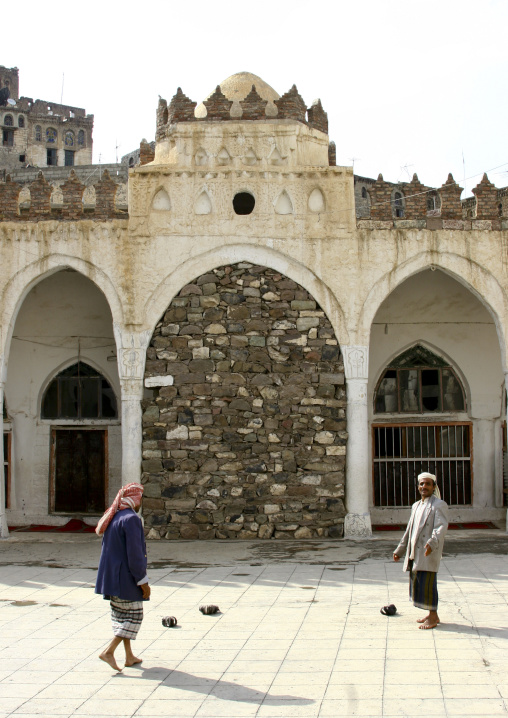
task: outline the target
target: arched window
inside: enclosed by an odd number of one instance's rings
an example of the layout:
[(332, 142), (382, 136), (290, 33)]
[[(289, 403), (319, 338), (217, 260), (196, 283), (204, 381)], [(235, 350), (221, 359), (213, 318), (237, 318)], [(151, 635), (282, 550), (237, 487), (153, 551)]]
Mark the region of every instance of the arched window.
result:
[(133, 157), (130, 157), (129, 160), (129, 167), (134, 167), (135, 162)]
[(362, 187), (361, 195), (363, 199), (367, 199), (368, 196), (367, 191), (365, 187)]
[(42, 129), (40, 125), (37, 125), (35, 128), (35, 141), (42, 141)]
[(117, 417), (117, 405), (113, 389), (107, 380), (98, 372), (84, 362), (78, 362), (59, 373), (49, 385), (45, 393), (42, 403), (41, 418), (46, 419), (90, 419), (113, 418)]
[(20, 128), (24, 128), (25, 126), (25, 120), (24, 116), (19, 116), (18, 121), (18, 127)]
[(12, 127), (13, 125), (13, 116), (11, 115), (5, 115), (4, 120), (4, 126)]
[(430, 413), (447, 413), (465, 411), (464, 391), (461, 383), (451, 366), (440, 357), (420, 345), (416, 345), (392, 361), (383, 374), (378, 384), (375, 394), (375, 413), (409, 413), (413, 414)]
[(71, 147), (74, 146), (74, 133), (71, 131), (67, 131), (65, 134), (64, 142), (67, 147)]
[(396, 192), (393, 196), (393, 210), (395, 218), (404, 218), (404, 211), (403, 196), (400, 192)]
[(46, 139), (47, 143), (55, 143), (57, 139), (57, 131), (53, 128), (47, 128), (46, 131)]
[(82, 147), (86, 146), (85, 145), (85, 134), (84, 130), (80, 129), (78, 133), (78, 145)]
[[(443, 418), (442, 414), (465, 411), (465, 399), (462, 384), (450, 364), (426, 348), (417, 344), (392, 361), (381, 377), (375, 392), (375, 410), (379, 423), (373, 423), (373, 497), (375, 506), (396, 507), (409, 506), (418, 499), (417, 475), (425, 470), (436, 475), (442, 497), (449, 505), (470, 505), (472, 500), (472, 423), (453, 416)], [(435, 421), (431, 418), (433, 414), (441, 414)], [(419, 421), (415, 414), (426, 414)], [(391, 418), (381, 415), (391, 413)]]

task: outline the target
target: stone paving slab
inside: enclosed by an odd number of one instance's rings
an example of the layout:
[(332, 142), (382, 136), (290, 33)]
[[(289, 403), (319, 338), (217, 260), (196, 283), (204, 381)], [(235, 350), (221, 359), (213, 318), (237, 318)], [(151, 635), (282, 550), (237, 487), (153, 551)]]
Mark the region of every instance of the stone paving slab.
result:
[[(152, 600), (145, 605), (145, 619), (135, 646), (144, 663), (115, 674), (96, 656), (111, 637), (108, 602), (93, 593), (99, 543), (85, 535), (72, 566), (72, 542), (7, 541), (0, 543), (0, 718), (11, 716), (95, 716), (168, 716), (204, 718), (350, 716), (508, 716), (508, 574), (507, 537), (499, 531), (492, 539), (493, 552), (477, 553), (478, 542), (488, 548), (488, 538), (471, 535), (454, 541), (461, 546), (444, 558), (439, 580), (441, 625), (433, 631), (417, 631), (415, 620), (420, 614), (407, 600), (407, 576), (389, 558), (389, 550), (399, 535), (372, 542), (333, 542), (302, 546), (298, 551), (271, 541), (262, 547), (217, 543), (205, 544), (154, 542), (150, 544)], [(203, 603), (218, 603), (222, 613), (204, 617), (197, 608)], [(387, 619), (378, 612), (385, 603), (396, 603), (398, 614)], [(169, 613), (178, 617), (178, 628), (164, 629), (160, 619)], [(176, 558), (162, 556), (163, 546)]]

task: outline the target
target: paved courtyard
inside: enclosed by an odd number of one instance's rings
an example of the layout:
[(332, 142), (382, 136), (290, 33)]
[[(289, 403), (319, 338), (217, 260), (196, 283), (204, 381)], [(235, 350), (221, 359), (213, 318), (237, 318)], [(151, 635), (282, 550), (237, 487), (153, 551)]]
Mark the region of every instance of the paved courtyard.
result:
[[(508, 716), (508, 536), (500, 531), (456, 532), (447, 543), (439, 579), (441, 625), (434, 631), (417, 631), (415, 619), (422, 615), (408, 602), (406, 575), (389, 558), (399, 534), (383, 535), (372, 542), (151, 542), (148, 546), (152, 595), (135, 648), (144, 663), (116, 674), (96, 656), (111, 636), (108, 603), (92, 592), (101, 543), (92, 535), (16, 534), (0, 545), (0, 716), (118, 716), (237, 717), (341, 716)], [(197, 608), (204, 603), (217, 603), (222, 613), (204, 617)], [(379, 613), (381, 605), (396, 604), (399, 615), (387, 619)], [(162, 616), (176, 615), (180, 626), (168, 630), (161, 625)]]

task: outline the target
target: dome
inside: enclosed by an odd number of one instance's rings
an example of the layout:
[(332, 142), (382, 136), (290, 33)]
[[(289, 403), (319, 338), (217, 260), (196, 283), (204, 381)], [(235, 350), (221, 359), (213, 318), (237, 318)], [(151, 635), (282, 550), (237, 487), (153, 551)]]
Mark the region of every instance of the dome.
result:
[[(233, 101), (231, 112), (231, 117), (241, 117), (242, 111), (239, 102), (244, 99), (249, 93), (254, 85), (258, 94), (264, 99), (268, 101), (266, 114), (269, 116), (274, 116), (278, 113), (273, 101), (281, 97), (274, 89), (258, 76), (252, 73), (246, 72), (241, 72), (232, 75), (219, 84), (222, 92), (229, 100)], [(202, 102), (196, 109), (195, 116), (199, 118), (206, 118), (206, 108)], [(215, 91), (214, 89), (206, 99)]]
[(266, 100), (272, 101), (281, 97), (274, 89), (258, 76), (252, 73), (246, 72), (240, 72), (229, 77), (219, 85), (224, 95), (230, 100), (243, 100), (251, 90), (253, 84), (261, 97)]

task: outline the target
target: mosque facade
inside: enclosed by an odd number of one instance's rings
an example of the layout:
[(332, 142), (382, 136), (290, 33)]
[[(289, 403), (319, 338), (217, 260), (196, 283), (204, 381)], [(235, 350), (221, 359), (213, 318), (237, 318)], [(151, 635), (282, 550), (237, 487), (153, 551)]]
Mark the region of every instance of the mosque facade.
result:
[(416, 176), (403, 186), (354, 176), (352, 168), (337, 166), (326, 113), (318, 100), (308, 108), (295, 87), (280, 95), (256, 75), (240, 72), (224, 81), (199, 106), (179, 89), (169, 103), (161, 98), (157, 109), (155, 146), (141, 142), (138, 166), (129, 170), (127, 211), (115, 202), (118, 187), (106, 171), (90, 191), (73, 171), (62, 185), (58, 209), (51, 204), (53, 189), (42, 174), (24, 189), (9, 177), (0, 184), (0, 288), (4, 482), (1, 495), (2, 528), (38, 523), (62, 525), (76, 516), (93, 525), (123, 482), (140, 481), (145, 485), (143, 509), (146, 532), (151, 539), (263, 539), (369, 537), (374, 525), (403, 523), (416, 496), (416, 475), (424, 469), (435, 473), (454, 522), (499, 521), (505, 516), (506, 333), (508, 301), (508, 214), (505, 194), (484, 177), (465, 204), (451, 175), (440, 188), (425, 187)]

